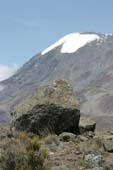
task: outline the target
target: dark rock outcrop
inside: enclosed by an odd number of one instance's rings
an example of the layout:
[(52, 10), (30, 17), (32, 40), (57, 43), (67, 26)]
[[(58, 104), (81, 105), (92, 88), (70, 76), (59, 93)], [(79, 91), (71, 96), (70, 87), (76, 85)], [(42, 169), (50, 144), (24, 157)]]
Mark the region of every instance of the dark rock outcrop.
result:
[(56, 132), (54, 133), (59, 134), (65, 131), (68, 132), (72, 132), (77, 133), (79, 130), (79, 124), (80, 112), (79, 105), (76, 99), (75, 98), (73, 91), (69, 84), (64, 80), (57, 80), (53, 85), (49, 86), (42, 87), (35, 92), (35, 93), (32, 97), (25, 99), (22, 101), (16, 106), (14, 108), (13, 112), (16, 112), (17, 117), (14, 123), (14, 124), (17, 129), (24, 130), (30, 132), (32, 132), (38, 134), (45, 133), (49, 131), (52, 132)]

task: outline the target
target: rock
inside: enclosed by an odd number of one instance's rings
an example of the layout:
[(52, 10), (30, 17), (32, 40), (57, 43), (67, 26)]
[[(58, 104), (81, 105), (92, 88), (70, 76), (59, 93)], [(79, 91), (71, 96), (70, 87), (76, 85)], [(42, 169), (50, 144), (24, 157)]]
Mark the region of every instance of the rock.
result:
[(104, 156), (99, 153), (93, 153), (85, 155), (85, 159), (88, 163), (90, 168), (86, 170), (113, 170), (113, 160), (111, 156), (111, 160), (109, 157), (102, 157)]
[(82, 135), (79, 135), (78, 137), (80, 141), (85, 142), (83, 141), (88, 141), (88, 138)]
[(113, 153), (113, 135), (111, 133), (107, 132), (102, 136), (102, 141), (103, 147), (105, 151)]
[(45, 86), (38, 89), (33, 96), (20, 101), (20, 103), (14, 107), (13, 112), (16, 113), (16, 120), (14, 120), (14, 125), (17, 129), (22, 130), (24, 130), (28, 132), (32, 132), (37, 134), (41, 134), (49, 131), (50, 132), (54, 132), (57, 134), (59, 134), (66, 131), (67, 132), (71, 132), (78, 133), (79, 129), (80, 110), (78, 102), (75, 98), (73, 91), (70, 85), (64, 80), (57, 80), (56, 82), (51, 85)]
[(79, 124), (79, 128), (81, 133), (85, 132), (90, 131), (94, 132), (95, 131), (96, 123), (95, 121), (85, 117), (81, 117), (80, 120)]
[(0, 130), (0, 140), (3, 140), (5, 138), (10, 138), (14, 137), (13, 132), (11, 131), (12, 130), (7, 127), (1, 127)]
[(106, 140), (113, 140), (113, 135), (105, 135), (104, 138)]
[(91, 131), (88, 131), (86, 134), (88, 138), (93, 138), (95, 135), (95, 133)]
[(113, 170), (113, 160), (108, 159), (106, 160), (105, 161), (103, 166), (104, 168), (104, 170)]
[(113, 140), (104, 140), (103, 142), (103, 146), (105, 151), (113, 153)]
[(102, 169), (103, 170), (102, 168), (104, 163), (104, 160), (102, 155), (101, 154), (97, 154), (91, 153), (92, 154), (85, 155), (85, 159), (88, 163), (90, 167), (90, 169), (94, 170), (98, 170)]
[(70, 141), (74, 141), (74, 140), (76, 137), (76, 135), (72, 133), (66, 132), (64, 132), (60, 134), (59, 137), (60, 141), (65, 141), (66, 142)]

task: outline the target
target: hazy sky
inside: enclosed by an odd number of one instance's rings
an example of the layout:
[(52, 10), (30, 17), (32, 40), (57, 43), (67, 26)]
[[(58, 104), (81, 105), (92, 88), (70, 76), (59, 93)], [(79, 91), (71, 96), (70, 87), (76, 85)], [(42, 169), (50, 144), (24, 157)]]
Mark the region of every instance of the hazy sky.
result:
[(91, 31), (95, 32), (108, 33), (113, 33), (113, 0), (0, 0), (0, 63), (3, 68), (3, 65), (11, 65), (15, 64), (20, 65), (37, 53), (44, 49), (60, 38), (66, 34), (74, 32)]

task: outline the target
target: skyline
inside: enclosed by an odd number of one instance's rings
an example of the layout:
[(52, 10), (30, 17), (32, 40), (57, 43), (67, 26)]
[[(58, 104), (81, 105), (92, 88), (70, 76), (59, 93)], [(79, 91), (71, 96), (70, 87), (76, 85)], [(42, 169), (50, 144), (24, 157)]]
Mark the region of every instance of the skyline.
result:
[(113, 6), (113, 0), (104, 1), (100, 0), (84, 0), (86, 1), (80, 0), (70, 0), (65, 1), (65, 0), (60, 1), (56, 0), (46, 0), (48, 1), (40, 0), (32, 0), (34, 1), (26, 0), (21, 1), (9, 0), (11, 1), (6, 0), (2, 1), (0, 0), (0, 59), (0, 70), (4, 65), (14, 69), (15, 65), (20, 66), (32, 57), (52, 44), (58, 40), (65, 35), (75, 32), (84, 32), (109, 33), (107, 34), (113, 33), (113, 22), (112, 24), (113, 12), (112, 8)]

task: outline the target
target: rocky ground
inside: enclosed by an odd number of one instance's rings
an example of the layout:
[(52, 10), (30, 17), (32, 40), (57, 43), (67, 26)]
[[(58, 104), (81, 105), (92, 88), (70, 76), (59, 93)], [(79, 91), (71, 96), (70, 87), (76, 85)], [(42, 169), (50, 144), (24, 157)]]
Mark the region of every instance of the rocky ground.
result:
[[(89, 131), (82, 134), (77, 135), (67, 132), (63, 133), (58, 136), (54, 134), (49, 134), (45, 137), (41, 137), (41, 142), (43, 147), (47, 148), (50, 159), (49, 160), (49, 169), (52, 170), (112, 170), (113, 168), (113, 133), (111, 132), (107, 132), (103, 131), (99, 132), (93, 132)], [(13, 142), (17, 140), (17, 134), (21, 132), (19, 132), (5, 128), (1, 128), (0, 131), (0, 156), (3, 151), (5, 146), (9, 141), (15, 143)]]
[(85, 117), (80, 116), (80, 108), (78, 102), (75, 97), (72, 89), (70, 85), (64, 80), (58, 80), (50, 86), (45, 86), (40, 88), (32, 97), (24, 99), (13, 108), (15, 109), (11, 112), (12, 120), (12, 126), (8, 127), (0, 127), (0, 170), (113, 170), (113, 131), (95, 131), (96, 125), (95, 121)]

